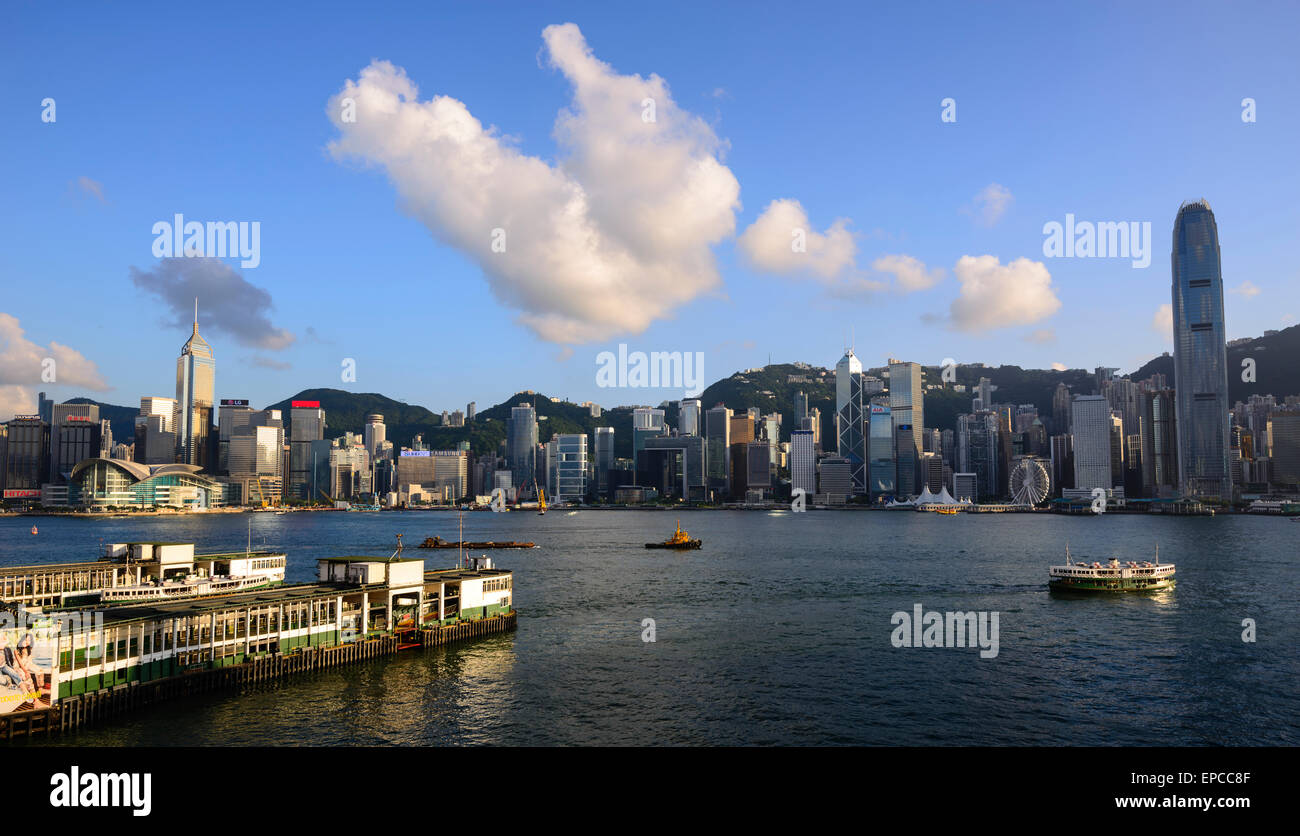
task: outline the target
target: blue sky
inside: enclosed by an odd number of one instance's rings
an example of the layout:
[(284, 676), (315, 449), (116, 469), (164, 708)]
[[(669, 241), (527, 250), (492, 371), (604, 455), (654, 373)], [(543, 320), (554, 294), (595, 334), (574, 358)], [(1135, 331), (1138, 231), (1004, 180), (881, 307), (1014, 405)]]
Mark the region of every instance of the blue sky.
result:
[[(631, 349), (704, 352), (707, 381), (772, 360), (835, 364), (851, 331), (866, 366), (900, 359), (1131, 369), (1171, 346), (1152, 321), (1169, 298), (1169, 235), (1180, 202), (1205, 196), (1219, 220), (1230, 339), (1295, 324), (1300, 313), (1296, 139), (1300, 134), (1296, 6), (1245, 3), (1103, 4), (1054, 9), (1038, 4), (654, 4), (315, 4), (308, 9), (234, 3), (212, 7), (18, 3), (2, 12), (0, 174), (5, 187), (0, 306), (0, 419), (41, 389), (129, 405), (145, 394), (172, 395), (175, 356), (188, 334), (162, 296), (132, 281), (132, 271), (159, 271), (151, 228), (179, 212), (190, 220), (260, 222), (260, 265), (246, 269), (226, 260), (249, 304), (248, 318), (200, 319), (217, 358), (218, 397), (248, 397), (259, 407), (311, 386), (376, 391), (438, 410), (491, 405), (524, 388), (606, 404), (656, 402), (681, 392), (597, 389), (595, 355), (624, 341)], [(332, 98), (376, 59), (402, 69), (423, 100), (448, 95), (506, 138), (502, 143), (552, 169), (574, 153), (556, 135), (557, 114), (574, 104), (574, 83), (548, 59), (543, 29), (575, 23), (592, 54), (619, 76), (662, 77), (679, 112), (697, 117), (718, 143), (713, 156), (740, 185), (733, 230), (672, 259), (711, 261), (674, 292), (684, 300), (655, 309), (656, 289), (648, 286), (578, 340), (539, 333), (500, 289), (546, 289), (543, 268), (504, 278), (486, 275), (482, 260), (399, 196), (406, 186), (453, 216), (476, 192), (446, 196), (440, 175), (412, 185), (382, 131), (350, 156), (330, 152), (346, 129), (331, 117)], [(845, 219), (853, 252), (818, 271), (781, 268), (743, 250), (739, 237), (778, 199), (798, 200), (814, 233)], [(1151, 222), (1151, 267), (1135, 270), (1126, 259), (1045, 258), (1043, 224), (1078, 220)], [(914, 258), (937, 282), (912, 293), (872, 265), (886, 255)], [(951, 305), (990, 278), (1001, 284), (968, 303), (983, 312), (962, 328)], [(27, 359), (60, 356), (60, 386), (45, 385)], [(1018, 291), (1031, 261), (1050, 274), (1050, 286)], [(995, 184), (1011, 197), (986, 215), (976, 197)], [(993, 256), (991, 274), (956, 269), (962, 257)], [(591, 220), (606, 234), (622, 223), (617, 206)], [(941, 99), (956, 99), (956, 122), (941, 122)], [(508, 202), (512, 184), (488, 182), (486, 192)], [(343, 358), (356, 360), (356, 383), (339, 378)], [(56, 122), (41, 121), (44, 98), (56, 99)], [(1241, 120), (1245, 97), (1256, 100), (1256, 122)], [(592, 193), (624, 186), (576, 180)], [(257, 336), (262, 324), (289, 340)]]

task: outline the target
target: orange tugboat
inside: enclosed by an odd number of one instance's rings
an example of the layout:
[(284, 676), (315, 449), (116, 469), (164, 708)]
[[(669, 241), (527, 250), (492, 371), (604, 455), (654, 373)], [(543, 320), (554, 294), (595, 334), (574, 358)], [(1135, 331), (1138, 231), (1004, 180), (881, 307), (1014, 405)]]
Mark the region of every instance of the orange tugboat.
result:
[(688, 533), (682, 530), (678, 521), (674, 535), (666, 541), (659, 543), (646, 543), (644, 547), (652, 549), (673, 549), (677, 550), (700, 549), (702, 545), (702, 539), (691, 539)]

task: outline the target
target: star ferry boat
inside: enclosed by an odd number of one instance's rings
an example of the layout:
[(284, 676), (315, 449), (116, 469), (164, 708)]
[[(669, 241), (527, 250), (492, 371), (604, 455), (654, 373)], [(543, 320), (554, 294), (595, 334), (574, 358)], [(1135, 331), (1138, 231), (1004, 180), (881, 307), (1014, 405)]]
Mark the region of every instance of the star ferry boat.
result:
[(1175, 564), (1160, 564), (1157, 546), (1155, 562), (1145, 561), (1140, 563), (1131, 561), (1124, 563), (1113, 557), (1108, 563), (1092, 562), (1070, 562), (1068, 546), (1066, 552), (1066, 565), (1049, 567), (1049, 588), (1058, 591), (1093, 592), (1157, 592), (1172, 588), (1175, 584)]

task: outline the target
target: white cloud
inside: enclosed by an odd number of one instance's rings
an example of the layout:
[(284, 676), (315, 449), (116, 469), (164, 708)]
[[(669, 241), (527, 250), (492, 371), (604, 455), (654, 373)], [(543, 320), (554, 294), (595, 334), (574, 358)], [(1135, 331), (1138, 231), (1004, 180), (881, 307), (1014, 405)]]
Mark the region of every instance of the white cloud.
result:
[(1152, 319), (1151, 324), (1152, 329), (1159, 333), (1168, 340), (1172, 342), (1173, 324), (1172, 305), (1168, 302), (1158, 307)]
[[(0, 385), (38, 385), (42, 383), (80, 387), (97, 391), (109, 390), (95, 365), (79, 352), (65, 345), (52, 341), (45, 347), (27, 339), (18, 319), (8, 313), (0, 313)], [(45, 380), (46, 368), (51, 368), (55, 380)], [(53, 361), (52, 367), (48, 363), (49, 359)]]
[(856, 245), (846, 219), (837, 219), (823, 234), (813, 230), (801, 202), (791, 199), (778, 199), (771, 202), (755, 222), (738, 237), (737, 246), (748, 264), (755, 269), (786, 276), (809, 276), (824, 280), (831, 280), (844, 274), (853, 268), (856, 252)]
[[(543, 30), (544, 54), (573, 86), (573, 102), (558, 114), (554, 134), (560, 150), (558, 165), (523, 154), (493, 128), (483, 126), (463, 102), (443, 95), (420, 101), (418, 89), (403, 70), (385, 61), (373, 62), (331, 100), (327, 111), (341, 135), (329, 147), (336, 158), (355, 158), (383, 167), (396, 188), (403, 210), (422, 222), (435, 238), (477, 261), (497, 299), (520, 312), (518, 320), (546, 340), (561, 343), (591, 342), (620, 333), (638, 333), (682, 305), (721, 284), (711, 246), (734, 234), (739, 200), (739, 183), (719, 158), (725, 147), (706, 122), (678, 107), (660, 76), (621, 75), (594, 57), (576, 24), (563, 24)], [(355, 121), (344, 121), (344, 98), (355, 101)], [(493, 251), (496, 229), (504, 230), (504, 252)]]
[(960, 258), (954, 268), (954, 272), (961, 285), (960, 296), (952, 302), (950, 309), (950, 325), (959, 331), (979, 332), (1012, 326), (1033, 324), (1054, 314), (1062, 306), (1051, 284), (1051, 276), (1044, 264), (1022, 257), (1003, 266), (997, 257), (989, 255), (975, 257), (967, 255)]
[(1056, 335), (1053, 329), (1049, 328), (1041, 328), (1026, 334), (1024, 338), (1026, 342), (1037, 344), (1046, 344), (1056, 342)]
[(1247, 298), (1253, 297), (1261, 293), (1261, 289), (1248, 280), (1247, 280), (1235, 288), (1231, 289), (1230, 292), (1241, 295)]
[(1051, 365), (1051, 369), (1059, 372), (1068, 370), (1065, 364), (1058, 362), (1053, 362)]
[(1015, 199), (1009, 190), (997, 183), (991, 183), (979, 192), (972, 201), (972, 205), (963, 209), (964, 213), (975, 216), (979, 223), (987, 227), (992, 227), (999, 221)]
[(6, 313), (0, 313), (0, 420), (8, 420), (12, 415), (34, 413), (37, 406), (36, 387), (47, 389), (53, 386), (74, 386), (95, 391), (105, 391), (110, 388), (105, 382), (94, 364), (73, 348), (51, 341), (46, 347), (28, 340), (18, 318)]
[(903, 292), (909, 292), (927, 289), (941, 281), (945, 271), (941, 268), (928, 269), (924, 263), (910, 255), (886, 255), (876, 259), (872, 264), (872, 270), (892, 275), (899, 290)]

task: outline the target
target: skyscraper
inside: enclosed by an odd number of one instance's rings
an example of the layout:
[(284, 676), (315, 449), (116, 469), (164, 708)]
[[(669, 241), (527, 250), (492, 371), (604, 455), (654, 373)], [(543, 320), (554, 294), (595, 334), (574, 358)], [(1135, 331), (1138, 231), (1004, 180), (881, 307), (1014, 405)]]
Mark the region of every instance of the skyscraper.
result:
[[(920, 364), (890, 359), (889, 399), (896, 440), (896, 458), (899, 464), (897, 488), (900, 495), (908, 495), (920, 492), (919, 465), (924, 417), (922, 373)], [(907, 434), (900, 436), (899, 429), (904, 426), (911, 427)], [(904, 472), (903, 467), (911, 468), (909, 472)], [(981, 390), (986, 385), (982, 379)]]
[(608, 471), (614, 468), (615, 454), (615, 431), (613, 427), (603, 426), (595, 428), (595, 479), (597, 496), (604, 502), (609, 486)]
[(314, 502), (318, 496), (313, 487), (318, 490), (323, 486), (316, 473), (317, 469), (328, 465), (328, 451), (325, 452), (326, 459), (322, 466), (319, 452), (313, 457), (313, 444), (324, 439), (325, 414), (318, 401), (292, 401), (290, 417), (290, 456), (289, 477), (286, 492), (288, 496)]
[(196, 301), (192, 335), (183, 347), (177, 362), (176, 387), (176, 416), (173, 423), (177, 439), (177, 462), (194, 465), (207, 469), (216, 463), (210, 462), (209, 442), (213, 417), (215, 362), (211, 348), (198, 333), (198, 310)]
[(730, 426), (733, 412), (722, 404), (708, 410), (705, 415), (706, 459), (706, 482), (708, 490), (723, 496), (729, 492), (729, 466)]
[(816, 492), (816, 457), (812, 430), (792, 430), (790, 445), (790, 469), (792, 489), (802, 488), (806, 492), (808, 501)]
[(531, 492), (537, 489), (532, 483), (536, 475), (536, 448), (538, 440), (538, 431), (536, 411), (533, 405), (528, 403), (522, 403), (512, 408), (507, 431), (507, 462), (512, 474), (512, 484), (522, 490), (526, 485)]
[(678, 434), (683, 436), (700, 435), (701, 408), (701, 401), (697, 399), (684, 399), (679, 404)]
[(1228, 456), (1228, 394), (1225, 327), (1220, 252), (1216, 220), (1207, 202), (1201, 200), (1182, 204), (1175, 221), (1172, 256), (1172, 304), (1179, 477), (1180, 491), (1186, 496), (1231, 498), (1231, 483)]
[(873, 502), (880, 498), (891, 497), (897, 493), (897, 468), (895, 454), (895, 444), (891, 410), (889, 406), (873, 402), (870, 406), (868, 433), (868, 446), (869, 462), (868, 467), (869, 489)]
[(1090, 491), (1098, 487), (1108, 489), (1113, 488), (1111, 435), (1112, 429), (1111, 411), (1105, 397), (1100, 395), (1075, 396), (1072, 405), (1071, 423), (1073, 428), (1074, 489)]
[(51, 404), (50, 449), (50, 463), (48, 477), (51, 482), (58, 482), (82, 460), (99, 456), (101, 438), (99, 406), (95, 404), (75, 403)]
[(851, 348), (847, 348), (844, 355), (836, 366), (836, 430), (838, 455), (849, 461), (851, 483), (856, 496), (867, 492), (867, 478), (866, 467), (864, 395), (862, 387), (862, 365)]
[(363, 431), (364, 444), (372, 462), (376, 460), (386, 438), (386, 426), (384, 422), (384, 415), (375, 413), (366, 415)]

